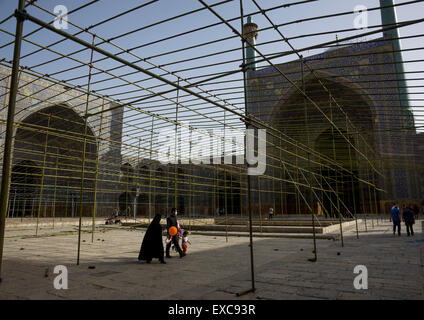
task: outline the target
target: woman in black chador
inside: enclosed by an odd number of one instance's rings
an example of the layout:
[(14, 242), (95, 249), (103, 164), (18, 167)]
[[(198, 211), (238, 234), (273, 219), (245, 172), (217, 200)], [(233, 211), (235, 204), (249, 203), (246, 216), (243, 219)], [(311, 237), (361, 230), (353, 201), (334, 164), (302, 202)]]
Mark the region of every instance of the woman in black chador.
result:
[(162, 239), (162, 228), (160, 224), (161, 216), (160, 214), (156, 214), (154, 218), (148, 228), (146, 232), (143, 240), (138, 258), (138, 260), (146, 260), (147, 264), (151, 262), (153, 258), (158, 258), (161, 263), (165, 264), (164, 257), (164, 249)]

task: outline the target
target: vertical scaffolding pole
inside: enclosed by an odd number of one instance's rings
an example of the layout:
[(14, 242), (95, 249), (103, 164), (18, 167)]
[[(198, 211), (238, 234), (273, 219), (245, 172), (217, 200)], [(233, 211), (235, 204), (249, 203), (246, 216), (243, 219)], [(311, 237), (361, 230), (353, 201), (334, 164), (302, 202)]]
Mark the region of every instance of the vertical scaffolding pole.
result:
[(275, 197), (276, 199), (275, 185), (276, 173), (275, 168), (273, 165), (272, 184), (272, 189), (273, 205), (274, 215), (276, 212), (276, 202)]
[[(310, 143), (310, 136), (308, 118), (308, 110), (306, 101), (305, 96), (303, 96), (304, 118), (304, 128), (306, 132), (306, 145), (310, 148), (311, 148)], [(301, 79), (303, 92), (306, 92), (306, 86), (304, 78), (304, 64), (303, 57), (301, 54), (300, 59)], [(310, 190), (310, 195), (309, 193), (310, 198), (312, 211), (312, 215), (314, 215), (314, 203), (312, 193), (312, 187)], [(308, 152), (308, 168), (311, 172), (311, 176), (310, 183), (308, 184), (312, 183), (312, 169), (310, 161), (310, 155)]]
[[(14, 209), (14, 215), (13, 215), (15, 218), (15, 214), (17, 218), (20, 211), (20, 202), (19, 198), (18, 200), (16, 200), (17, 192), (15, 188), (14, 200), (14, 202), (15, 204), (17, 201), (16, 207), (18, 207)], [(14, 207), (15, 207), (15, 205), (14, 203)]]
[[(224, 164), (224, 204), (225, 218), (226, 224), (225, 222), (226, 228), (226, 242), (228, 242), (228, 221), (227, 202), (227, 172), (225, 162)], [(223, 153), (223, 157), (225, 157), (225, 152), (226, 152), (225, 148), (226, 144), (226, 112), (224, 109), (224, 134), (223, 149), (222, 147)]]
[(374, 185), (373, 189), (374, 195), (375, 211), (376, 219), (377, 225), (378, 223), (378, 214), (379, 216), (378, 209), (378, 203), (376, 189), (376, 184), (374, 172), (372, 172), (372, 174), (373, 180), (372, 180)]
[[(13, 61), (9, 95), (9, 102), (6, 126), (6, 130), (4, 146), (1, 189), (0, 196), (0, 204), (1, 208), (0, 221), (0, 283), (1, 281), (3, 255), (4, 237), (9, 190), (10, 170), (11, 162), (12, 144), (14, 124), (14, 119), (16, 103), (17, 90), (19, 85), (18, 80), (19, 67), (21, 47), (23, 24), (23, 19), (17, 16), (16, 17), (17, 21), (16, 26)], [(18, 10), (21, 11), (24, 9), (25, 0), (19, 0), (18, 6)]]
[(67, 217), (68, 206), (69, 194), (69, 181), (67, 181), (66, 197), (65, 208), (65, 217)]
[[(309, 259), (309, 261), (314, 262), (318, 261), (317, 260), (317, 252), (316, 239), (315, 220), (314, 206), (312, 202), (311, 210), (312, 218), (313, 236), (313, 241), (314, 247), (313, 254), (314, 252), (314, 257), (313, 259)], [(310, 181), (309, 185), (310, 189), (311, 203), (312, 201), (312, 186)], [(308, 163), (310, 166), (310, 154), (308, 151)], [(312, 176), (312, 171), (311, 174)]]
[(9, 198), (8, 200), (8, 204), (6, 214), (6, 218), (9, 218), (10, 217), (11, 207), (11, 202)]
[(47, 153), (48, 143), (49, 132), (51, 119), (51, 114), (49, 114), (48, 119), (48, 124), (46, 132), (46, 136), (45, 140), (44, 151), (43, 160), (42, 173), (40, 185), (40, 190), (38, 206), (37, 214), (36, 231), (36, 236), (38, 236), (39, 224), (40, 214), (42, 202), (43, 192), (44, 186), (44, 182), (45, 170)]
[(15, 188), (13, 195), (13, 201), (12, 212), (11, 210), (12, 214), (11, 217), (13, 218), (15, 214), (16, 197), (16, 190)]
[(234, 175), (230, 174), (230, 192), (231, 206), (231, 210), (233, 217), (234, 215), (234, 203), (233, 196), (234, 198), (233, 191), (233, 176)]
[(152, 199), (151, 201), (152, 187), (152, 163), (153, 165), (152, 159), (152, 155), (153, 137), (154, 117), (152, 117), (151, 132), (150, 146), (149, 155), (150, 164), (149, 165), (149, 195), (148, 199), (149, 203), (148, 204), (148, 210), (149, 224), (151, 220), (151, 207)]
[[(190, 174), (189, 179), (189, 231), (191, 231), (191, 221), (193, 206), (193, 194), (192, 190), (193, 176), (193, 167), (191, 162), (190, 160), (189, 169)], [(190, 155), (191, 153), (191, 142), (190, 144)]]
[[(84, 131), (83, 150), (82, 159), (81, 166), (82, 164), (81, 171), (80, 198), (79, 218), (78, 229), (78, 234), (77, 257), (77, 265), (79, 265), (80, 259), (81, 237), (82, 218), (83, 210), (84, 186), (85, 173), (86, 151), (87, 144), (88, 126), (88, 121), (89, 101), (91, 81), (92, 70), (93, 56), (94, 52), (93, 48), (91, 49), (90, 60), (88, 77), (87, 92), (85, 112)], [(94, 47), (95, 37), (93, 34), (92, 40), (92, 44)]]
[(97, 150), (96, 165), (95, 170), (94, 191), (94, 201), (93, 205), (92, 222), (92, 242), (94, 242), (95, 224), (97, 205), (97, 188), (98, 180), (99, 168), (100, 148), (100, 142), (102, 130), (104, 105), (104, 98), (102, 101), (102, 111), (100, 119), (99, 132), (99, 139), (97, 142)]
[[(341, 239), (341, 246), (344, 247), (343, 227), (342, 226), (342, 217), (340, 207), (340, 198), (338, 186), (338, 174), (336, 170), (334, 171), (336, 176), (335, 178), (336, 182), (336, 193), (337, 205), (337, 209), (339, 216), (340, 233)], [(332, 124), (331, 129), (332, 139), (333, 153), (334, 161), (337, 161), (336, 149), (335, 142), (334, 131), (334, 127)], [(329, 99), (330, 103), (330, 118), (332, 122), (333, 120), (333, 108), (332, 104), (331, 93)]]
[(137, 199), (139, 195), (139, 189), (140, 175), (140, 167), (139, 169), (140, 162), (140, 158), (141, 142), (141, 138), (139, 137), (138, 151), (137, 154), (137, 163), (135, 167), (135, 171), (136, 169), (134, 176), (135, 180), (136, 194), (135, 192), (134, 206), (133, 210), (134, 212), (134, 223), (136, 223), (136, 214), (138, 203), (137, 204)]
[[(353, 174), (353, 164), (352, 159), (351, 148), (349, 144), (348, 149), (349, 153), (349, 157), (350, 169), (352, 173), (351, 176), (351, 181), (352, 195), (354, 211), (353, 213), (355, 218), (356, 232), (356, 236), (358, 240), (359, 238), (359, 233), (357, 217), (357, 216), (356, 195), (355, 190)], [(350, 139), (348, 128), (348, 117), (346, 114), (346, 130), (348, 138)]]
[(21, 216), (21, 222), (23, 222), (23, 217), (25, 216), (26, 210), (26, 198), (25, 196), (24, 201), (23, 210)]
[[(368, 232), (367, 223), (367, 214), (365, 210), (363, 211), (365, 211), (364, 214), (364, 220), (365, 228), (365, 232)], [(362, 192), (364, 201), (365, 202), (365, 190), (363, 188)], [(365, 208), (365, 203), (364, 204), (364, 210)]]
[(240, 217), (242, 217), (243, 205), (242, 196), (243, 198), (242, 185), (242, 180), (243, 182), (242, 176), (242, 172), (240, 169), (240, 181), (239, 188), (240, 200), (239, 198), (240, 202)]
[[(280, 136), (279, 142), (280, 152), (279, 152), (280, 172), (280, 207), (282, 218), (283, 216), (284, 212), (283, 205), (284, 207), (283, 200), (283, 175), (282, 158), (282, 140)], [(275, 208), (274, 209), (275, 211)]]
[(217, 169), (216, 165), (212, 165), (214, 166), (213, 177), (214, 182), (213, 197), (213, 215), (214, 219), (216, 218), (217, 204), (217, 184)]
[(318, 182), (322, 189), (320, 193), (321, 197), (322, 208), (322, 212), (326, 219), (329, 214), (329, 212), (327, 212), (327, 208), (324, 205), (324, 196), (325, 190), (324, 192), (323, 178), (322, 165), (320, 162), (319, 167), (319, 182)]
[[(253, 31), (248, 34), (245, 34), (244, 17), (243, 4), (243, 0), (240, 0), (240, 10), (241, 26), (242, 36), (241, 40), (242, 44), (242, 62), (243, 79), (245, 110), (245, 115), (248, 116), (250, 112), (249, 106), (250, 100), (250, 85), (246, 68), (246, 59), (245, 44), (247, 37), (251, 37), (252, 42), (248, 41), (248, 45), (247, 50), (249, 50), (249, 54), (248, 59), (253, 60), (254, 62), (254, 57), (255, 53), (252, 47), (256, 38), (257, 34), (254, 27)], [(239, 296), (251, 292), (255, 292), (256, 288), (255, 287), (254, 260), (253, 238), (252, 227), (252, 219), (251, 196), (251, 180), (250, 176), (247, 171), (247, 200), (248, 204), (249, 226), (249, 238), (250, 258), (251, 280), (251, 289), (245, 291), (237, 294)], [(246, 151), (247, 133), (245, 136), (245, 159), (248, 170), (248, 165), (246, 159)], [(246, 129), (249, 129), (249, 125), (250, 124), (246, 123)], [(248, 19), (248, 23), (251, 23), (250, 16)], [(254, 69), (254, 66), (249, 67)]]
[[(178, 121), (179, 101), (179, 89), (177, 89), (176, 103), (176, 107), (175, 134), (175, 151), (174, 149), (175, 154), (174, 175), (174, 206), (177, 210), (178, 206), (178, 196), (177, 192), (178, 186), (178, 157)], [(179, 79), (178, 77), (177, 83), (179, 86)]]
[[(295, 171), (296, 177), (295, 183), (298, 187), (299, 183), (299, 178), (298, 155), (298, 151), (297, 140), (295, 143), (295, 159), (296, 173)], [(300, 207), (300, 193), (299, 188), (295, 188), (296, 190), (295, 198), (296, 200), (296, 212), (299, 216), (301, 214)]]
[[(369, 201), (369, 205), (370, 211), (371, 216), (372, 228), (374, 228), (374, 221), (373, 217), (374, 213), (371, 211), (373, 211), (372, 208), (373, 204), (372, 203), (371, 188), (370, 184), (368, 184)], [(369, 177), (368, 179), (370, 182), (370, 175), (367, 177)], [(368, 170), (367, 171), (368, 173)]]
[(165, 213), (165, 217), (167, 217), (167, 213), (169, 212), (169, 184), (170, 178), (169, 173), (169, 169), (167, 169), (166, 178), (167, 187), (166, 188), (166, 198)]
[(258, 187), (257, 185), (258, 199), (259, 200), (258, 207), (259, 218), (260, 226), (260, 232), (261, 234), (263, 230), (262, 221), (262, 210), (261, 187), (261, 183), (260, 176), (258, 176), (257, 181)]
[(54, 189), (53, 204), (53, 228), (54, 230), (55, 222), (56, 204), (56, 194), (57, 184), (58, 166), (58, 160), (59, 148), (57, 148), (56, 158), (55, 169)]

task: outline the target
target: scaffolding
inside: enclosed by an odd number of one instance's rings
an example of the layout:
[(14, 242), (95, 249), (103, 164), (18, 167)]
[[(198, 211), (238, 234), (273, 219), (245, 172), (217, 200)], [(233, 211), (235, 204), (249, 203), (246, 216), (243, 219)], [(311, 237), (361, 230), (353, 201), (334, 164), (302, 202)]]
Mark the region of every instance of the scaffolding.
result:
[[(423, 38), (417, 31), (424, 19), (412, 19), (399, 22), (387, 20), (362, 30), (347, 25), (334, 30), (331, 22), (356, 15), (353, 10), (314, 16), (315, 1), (285, 1), (274, 6), (255, 0), (193, 1), (162, 19), (151, 15), (167, 4), (150, 1), (110, 14), (98, 0), (73, 8), (63, 17), (35, 1), (19, 0), (17, 10), (0, 21), (0, 81), (1, 147), (3, 151), (0, 233), (0, 273), (6, 218), (36, 218), (36, 236), (40, 219), (63, 217), (79, 218), (77, 260), (79, 265), (82, 217), (92, 217), (91, 233), (94, 238), (96, 218), (118, 213), (137, 224), (140, 218), (151, 219), (156, 212), (166, 216), (173, 206), (192, 224), (193, 220), (208, 217), (225, 219), (227, 228), (231, 218), (247, 219), (249, 227), (252, 287), (254, 291), (253, 222), (259, 218), (261, 231), (268, 210), (272, 207), (276, 217), (307, 216), (313, 226), (314, 258), (310, 261), (317, 261), (315, 226), (328, 218), (338, 220), (342, 247), (344, 243), (342, 221), (353, 218), (356, 222), (356, 234), (359, 238), (358, 219), (376, 216), (384, 213), (389, 202), (399, 199), (418, 202), (421, 196), (423, 165), (420, 150), (422, 72), (423, 60), (414, 58), (412, 53), (422, 51), (418, 41), (404, 48), (398, 42)], [(249, 139), (248, 129), (253, 130), (254, 155), (263, 142), (266, 147), (266, 172), (256, 176), (247, 174), (255, 165), (248, 162), (246, 147)], [(368, 12), (393, 12), (397, 8), (422, 6), (422, 1), (407, 1), (397, 4), (387, 0), (380, 6), (368, 8)], [(303, 19), (289, 20), (285, 12), (306, 8)], [(306, 25), (310, 32), (298, 34), (291, 28), (295, 25)], [(88, 25), (83, 17), (94, 13), (98, 22)], [(139, 26), (123, 23), (139, 21), (136, 17), (151, 17)], [(416, 31), (400, 37), (403, 28)], [(67, 29), (56, 26), (66, 18)], [(264, 137), (259, 134), (259, 129), (267, 131)], [(348, 61), (361, 61), (359, 66)]]

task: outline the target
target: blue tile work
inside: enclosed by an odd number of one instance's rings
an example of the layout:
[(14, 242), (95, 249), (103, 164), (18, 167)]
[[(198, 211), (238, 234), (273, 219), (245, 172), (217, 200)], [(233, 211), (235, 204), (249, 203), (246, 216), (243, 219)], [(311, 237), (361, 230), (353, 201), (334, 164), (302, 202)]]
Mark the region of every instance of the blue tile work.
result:
[[(376, 151), (385, 159), (389, 159), (398, 169), (396, 153), (408, 153), (414, 150), (409, 150), (403, 142), (406, 136), (394, 129), (401, 127), (401, 113), (394, 65), (393, 50), (391, 41), (383, 38), (372, 41), (344, 46), (305, 58), (306, 63), (314, 70), (319, 77), (338, 76), (344, 78), (338, 78), (337, 82), (361, 94), (364, 99), (368, 103), (371, 110), (373, 122), (373, 137), (376, 142)], [(296, 90), (288, 80), (273, 67), (269, 67), (250, 72), (251, 97), (250, 112), (261, 119), (272, 123), (275, 114), (279, 112), (285, 102)], [(384, 189), (389, 190), (393, 189), (387, 183), (394, 185), (394, 194), (385, 194), (388, 199), (399, 199), (415, 197), (407, 191), (409, 178), (406, 170), (399, 169), (394, 172), (392, 181), (391, 175), (385, 177), (386, 184)], [(275, 66), (294, 83), (300, 86), (301, 74), (301, 62), (297, 60)], [(304, 75), (305, 79), (315, 79), (305, 67)]]

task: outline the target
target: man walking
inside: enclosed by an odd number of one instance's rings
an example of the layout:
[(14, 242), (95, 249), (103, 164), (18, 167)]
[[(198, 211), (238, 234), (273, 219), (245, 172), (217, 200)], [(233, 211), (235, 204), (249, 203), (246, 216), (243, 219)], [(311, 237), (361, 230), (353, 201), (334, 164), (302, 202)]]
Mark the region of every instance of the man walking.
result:
[(398, 230), (398, 235), (401, 236), (400, 215), (400, 211), (397, 205), (395, 203), (391, 210), (391, 217), (393, 224), (393, 235), (395, 235), (396, 231), (396, 227)]
[[(405, 224), (407, 232), (407, 236), (414, 235), (413, 226), (413, 225), (415, 221), (414, 217), (414, 213), (410, 208), (406, 207), (403, 210), (403, 220)], [(411, 207), (413, 208), (412, 205)]]
[(179, 244), (179, 234), (177, 233), (176, 235), (172, 236), (170, 235), (169, 230), (171, 227), (175, 227), (178, 231), (179, 228), (177, 220), (177, 209), (172, 207), (170, 216), (167, 218), (167, 222), (168, 240), (166, 247), (166, 258), (171, 258), (170, 253), (171, 244), (175, 246), (174, 247), (178, 252), (181, 258), (185, 255), (182, 251)]

